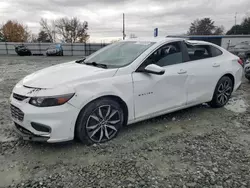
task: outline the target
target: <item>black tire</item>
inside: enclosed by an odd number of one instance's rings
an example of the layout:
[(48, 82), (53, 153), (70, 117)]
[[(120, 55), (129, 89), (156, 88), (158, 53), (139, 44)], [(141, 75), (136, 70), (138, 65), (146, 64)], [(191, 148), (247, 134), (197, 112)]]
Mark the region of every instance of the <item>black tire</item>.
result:
[(233, 89), (233, 82), (230, 77), (226, 76), (223, 76), (218, 82), (217, 84), (214, 92), (212, 101), (209, 102), (209, 105), (214, 108), (218, 108), (222, 107), (227, 104), (227, 103), (231, 96)]
[(250, 76), (245, 76), (249, 81), (250, 81)]
[[(116, 137), (122, 126), (124, 122), (124, 114), (123, 110), (119, 104), (119, 103), (109, 98), (103, 98), (94, 101), (87, 105), (80, 113), (78, 117), (75, 130), (75, 134), (76, 138), (80, 140), (83, 143), (89, 145), (95, 143), (101, 143), (106, 142)], [(101, 109), (101, 114), (100, 112)]]

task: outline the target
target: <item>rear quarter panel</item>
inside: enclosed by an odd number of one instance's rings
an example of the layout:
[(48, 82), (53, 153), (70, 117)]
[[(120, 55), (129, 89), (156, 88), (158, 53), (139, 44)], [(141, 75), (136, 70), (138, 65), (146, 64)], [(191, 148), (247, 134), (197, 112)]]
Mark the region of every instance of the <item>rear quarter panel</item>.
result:
[(241, 84), (242, 83), (243, 69), (242, 65), (241, 65), (238, 63), (239, 57), (238, 57), (231, 53), (225, 50), (224, 49), (223, 55), (225, 59), (224, 60), (222, 65), (225, 72), (222, 76), (226, 74), (232, 74), (234, 77), (234, 91), (237, 90), (237, 89)]

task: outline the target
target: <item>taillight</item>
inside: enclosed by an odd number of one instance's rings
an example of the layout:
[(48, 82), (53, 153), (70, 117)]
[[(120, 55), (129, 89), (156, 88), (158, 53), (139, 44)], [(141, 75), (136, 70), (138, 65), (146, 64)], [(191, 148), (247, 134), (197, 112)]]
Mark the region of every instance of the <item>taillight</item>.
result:
[(238, 63), (242, 66), (243, 66), (243, 61), (240, 59), (238, 59)]

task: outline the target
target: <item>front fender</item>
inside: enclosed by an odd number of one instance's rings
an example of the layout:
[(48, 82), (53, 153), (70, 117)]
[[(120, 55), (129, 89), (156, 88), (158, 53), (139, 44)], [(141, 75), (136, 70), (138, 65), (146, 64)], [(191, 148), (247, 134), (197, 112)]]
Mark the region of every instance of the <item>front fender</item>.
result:
[(119, 76), (100, 80), (98, 81), (86, 83), (79, 85), (75, 88), (76, 92), (75, 96), (68, 102), (80, 110), (79, 111), (89, 103), (94, 100), (101, 97), (108, 96), (115, 96), (120, 98), (124, 101), (128, 108), (129, 115), (128, 117), (128, 121), (133, 120), (134, 118), (134, 112), (133, 91), (133, 85), (131, 75), (122, 75), (124, 76)]

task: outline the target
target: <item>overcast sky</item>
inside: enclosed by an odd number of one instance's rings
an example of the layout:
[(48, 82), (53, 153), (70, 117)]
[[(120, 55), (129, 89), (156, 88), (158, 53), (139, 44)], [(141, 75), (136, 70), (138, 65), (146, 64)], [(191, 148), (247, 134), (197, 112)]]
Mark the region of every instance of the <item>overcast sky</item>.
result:
[(238, 24), (244, 16), (250, 16), (250, 0), (0, 0), (0, 24), (10, 19), (22, 22), (28, 26), (33, 33), (38, 33), (40, 28), (39, 21), (41, 18), (52, 19), (56, 19), (62, 17), (77, 17), (83, 21), (88, 21), (89, 25), (89, 33), (91, 41), (109, 40), (122, 37), (122, 13), (124, 12), (126, 16), (126, 33), (128, 37), (132, 33), (140, 37), (153, 36), (153, 29), (157, 27), (159, 28), (159, 35), (164, 36), (172, 34), (181, 34), (186, 33), (191, 22), (197, 18), (209, 17), (213, 19), (216, 25), (222, 25), (229, 30), (234, 23), (235, 12), (238, 12), (237, 17)]

